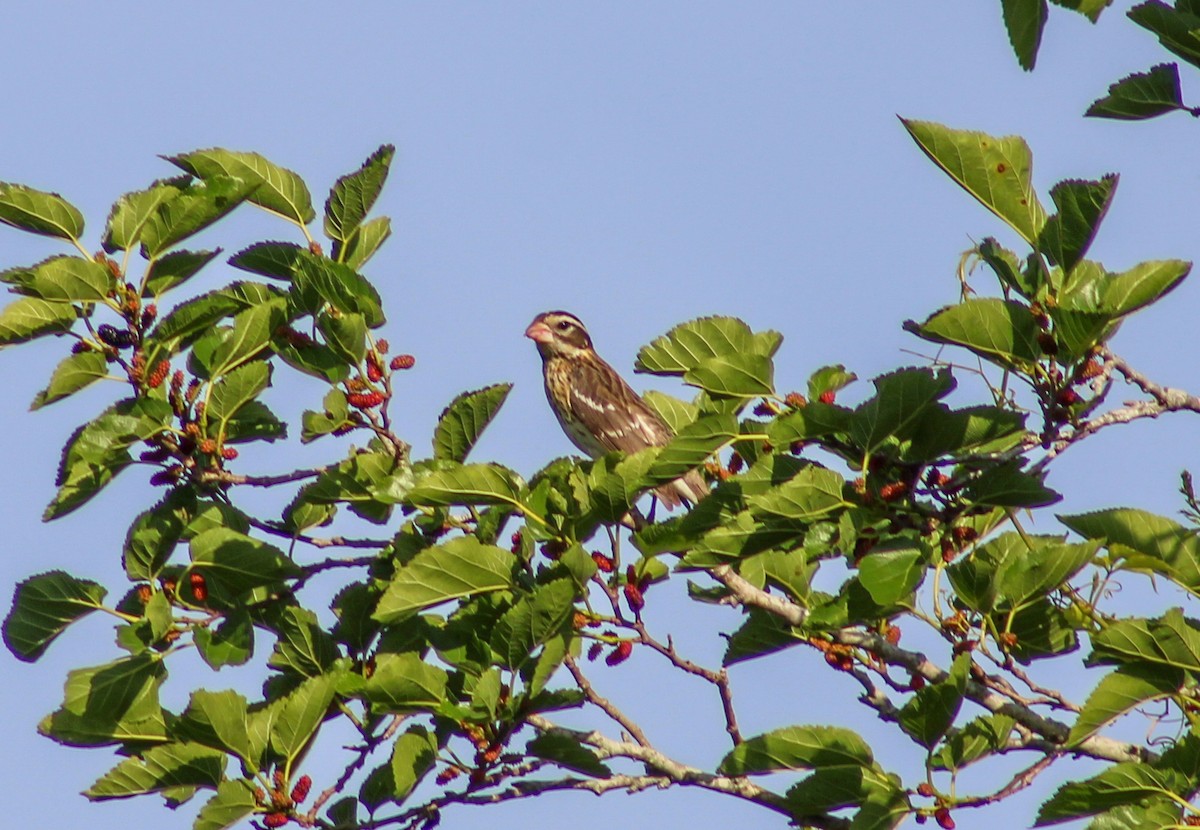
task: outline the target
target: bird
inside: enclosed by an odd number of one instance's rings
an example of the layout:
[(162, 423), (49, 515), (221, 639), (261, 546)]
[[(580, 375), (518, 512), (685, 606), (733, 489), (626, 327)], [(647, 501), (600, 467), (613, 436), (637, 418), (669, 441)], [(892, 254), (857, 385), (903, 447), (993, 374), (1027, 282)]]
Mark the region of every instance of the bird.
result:
[[(570, 312), (555, 310), (538, 314), (525, 330), (525, 336), (534, 341), (542, 360), (546, 397), (563, 430), (575, 446), (592, 458), (616, 450), (631, 454), (647, 448), (666, 446), (673, 437), (673, 431), (663, 420), (594, 349), (591, 337), (581, 320)], [(675, 508), (685, 501), (694, 505), (710, 492), (700, 472), (693, 469), (680, 478), (656, 489), (656, 494), (667, 508)]]

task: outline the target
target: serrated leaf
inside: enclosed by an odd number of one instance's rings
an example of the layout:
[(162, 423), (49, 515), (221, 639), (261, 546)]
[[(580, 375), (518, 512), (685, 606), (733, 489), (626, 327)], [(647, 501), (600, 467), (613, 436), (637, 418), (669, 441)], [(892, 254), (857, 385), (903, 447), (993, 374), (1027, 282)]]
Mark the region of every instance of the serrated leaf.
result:
[(394, 743), (390, 764), (393, 788), (391, 798), (398, 803), (402, 803), (435, 764), (439, 747), (437, 737), (420, 726), (413, 726), (397, 737)]
[(52, 571), (20, 581), (15, 589), (12, 607), (3, 624), (3, 638), (6, 645), (16, 658), (32, 663), (43, 654), (51, 642), (73, 622), (102, 607), (107, 591), (97, 583), (76, 578), (62, 571)]
[(1170, 519), (1144, 511), (1127, 508), (1117, 508), (1090, 513), (1058, 517), (1063, 524), (1086, 538), (1103, 540), (1111, 553), (1120, 558), (1122, 568), (1130, 570), (1146, 570), (1164, 574), (1191, 590), (1200, 589), (1200, 540), (1193, 531)]
[(217, 248), (213, 250), (179, 250), (168, 253), (156, 259), (150, 264), (145, 278), (142, 297), (158, 297), (189, 279), (221, 253), (223, 249)]
[(750, 775), (784, 770), (871, 766), (874, 762), (870, 748), (862, 738), (852, 731), (840, 727), (820, 726), (793, 726), (775, 730), (746, 740), (725, 756), (717, 770), (723, 775)]
[(901, 369), (873, 379), (876, 395), (855, 409), (850, 422), (850, 430), (853, 440), (870, 453), (893, 438), (907, 438), (912, 434), (936, 402), (950, 393), (955, 387), (955, 381), (948, 371), (935, 372), (925, 369)]
[(760, 495), (752, 496), (747, 502), (751, 515), (757, 518), (778, 518), (801, 522), (811, 522), (849, 504), (843, 497), (844, 479), (835, 472), (813, 465), (803, 469), (788, 481)]
[(987, 469), (967, 485), (964, 491), (971, 500), (977, 504), (1004, 507), (1032, 508), (1045, 506), (1060, 501), (1063, 496), (1044, 486), (1039, 475), (1022, 471), (1020, 461), (1013, 460)]
[(306, 253), (305, 249), (298, 245), (288, 242), (267, 241), (254, 244), (234, 254), (228, 261), (231, 266), (256, 274), (286, 281), (291, 281), (294, 275), (297, 263)]
[(291, 671), (306, 677), (314, 677), (329, 671), (341, 655), (334, 638), (318, 622), (316, 615), (312, 611), (294, 606), (284, 609), (269, 625), (279, 635), (274, 652), (268, 661), (269, 666), (276, 669)]
[(34, 265), (23, 285), (23, 291), (52, 302), (75, 303), (90, 303), (103, 302), (116, 281), (107, 267), (89, 259), (66, 255), (52, 257)]
[(444, 670), (426, 663), (417, 655), (411, 652), (396, 654), (382, 654), (378, 656), (376, 669), (365, 685), (363, 691), (368, 700), (383, 711), (399, 713), (434, 709), (445, 700), (448, 675)]
[(4, 307), (0, 312), (0, 346), (29, 341), (48, 334), (69, 331), (78, 317), (73, 306), (67, 303), (51, 302), (35, 297), (22, 297)]
[(205, 803), (192, 826), (192, 830), (226, 830), (256, 809), (257, 805), (252, 784), (242, 779), (222, 781), (217, 788), (217, 794)]
[(1068, 745), (1075, 745), (1096, 732), (1104, 725), (1146, 702), (1171, 697), (1179, 692), (1184, 677), (1182, 671), (1151, 665), (1135, 665), (1122, 666), (1105, 676), (1089, 695), (1071, 729), (1067, 741)]
[(397, 622), (420, 610), (451, 600), (509, 588), (513, 585), (513, 570), (517, 560), (511, 552), (495, 546), (481, 544), (473, 537), (468, 536), (451, 540), (441, 545), (421, 551), (396, 572), (381, 598), (373, 617), (384, 624)]
[(1101, 663), (1112, 664), (1150, 664), (1193, 672), (1200, 671), (1200, 629), (1194, 621), (1184, 617), (1179, 608), (1168, 610), (1161, 618), (1149, 619), (1136, 618), (1117, 621), (1091, 637), (1093, 651), (1087, 661), (1089, 665)]
[(84, 228), (84, 220), (80, 211), (58, 194), (41, 191), (19, 184), (0, 182), (0, 222), (31, 233), (77, 241), (82, 235)]
[(1154, 66), (1145, 73), (1133, 73), (1110, 85), (1106, 96), (1095, 101), (1085, 112), (1086, 116), (1108, 118), (1120, 120), (1140, 120), (1154, 117), (1176, 110), (1188, 110), (1182, 100), (1178, 68), (1176, 64), (1168, 63)]
[(519, 507), (523, 487), (514, 472), (494, 464), (473, 464), (430, 472), (418, 479), (416, 484), (408, 494), (406, 500), (409, 504), (431, 506), (507, 504)]
[(67, 679), (63, 704), (58, 710), (44, 718), (38, 728), (40, 733), (69, 746), (102, 746), (135, 742), (157, 743), (167, 738), (165, 719), (158, 698), (158, 689), (167, 674), (158, 656), (142, 654), (115, 661), (101, 666), (71, 671)]
[(744, 624), (728, 637), (728, 641), (722, 664), (728, 666), (744, 661), (776, 652), (799, 643), (801, 639), (793, 632), (791, 627), (774, 614), (752, 609)]
[(344, 362), (350, 366), (360, 366), (366, 355), (366, 342), (367, 328), (364, 316), (355, 312), (335, 315), (322, 314), (317, 317), (317, 326), (329, 348)]
[(234, 608), (228, 611), (219, 622), (193, 631), (193, 640), (200, 656), (210, 668), (217, 670), (225, 666), (244, 665), (254, 654), (254, 629), (248, 611)]
[(272, 702), (271, 707), (277, 709), (277, 716), (273, 720), (270, 730), (270, 745), (273, 750), (283, 756), (289, 763), (302, 754), (316, 734), (335, 696), (337, 678), (332, 673), (307, 679), (288, 695)]
[(293, 271), (292, 296), (298, 308), (310, 313), (318, 313), (326, 303), (342, 312), (362, 314), (369, 328), (377, 328), (386, 322), (379, 294), (373, 285), (349, 266), (303, 251), (296, 261)]
[(699, 410), (696, 404), (683, 401), (679, 399), (656, 390), (649, 390), (642, 395), (643, 399), (664, 421), (674, 434), (678, 434), (683, 428), (696, 420)]
[(457, 396), (441, 413), (433, 437), (433, 458), (463, 462), (506, 399), (513, 384), (502, 383), (463, 393)]
[(221, 148), (210, 148), (167, 158), (173, 163), (188, 172), (206, 181), (226, 177), (242, 180), (251, 184), (253, 192), (250, 201), (302, 226), (311, 222), (315, 215), (308, 189), (298, 174), (271, 162), (258, 153), (231, 151)]
[(251, 590), (300, 576), (302, 571), (277, 548), (229, 528), (219, 527), (202, 532), (190, 540), (190, 548), (192, 563), (191, 568), (204, 574), (209, 587), (210, 602), (224, 604), (234, 603)]
[(509, 669), (518, 670), (528, 661), (536, 649), (561, 632), (565, 623), (570, 619), (573, 611), (576, 589), (574, 579), (556, 579), (544, 585), (538, 586), (532, 594), (522, 598), (503, 614), (492, 630), (490, 641), (493, 649)]
[(256, 767), (258, 759), (251, 746), (251, 739), (248, 733), (248, 716), (249, 706), (246, 698), (233, 690), (215, 691), (200, 689), (192, 693), (187, 707), (174, 724), (173, 731), (180, 738), (238, 756), (252, 768)]
[(143, 230), (162, 204), (178, 196), (182, 183), (177, 180), (158, 182), (144, 190), (131, 192), (123, 195), (112, 205), (101, 244), (105, 251), (109, 253), (130, 249), (141, 241)]
[(747, 398), (774, 395), (773, 363), (767, 355), (734, 353), (705, 358), (682, 375), (686, 383), (701, 388), (713, 395), (723, 397)]
[(956, 658), (946, 677), (940, 682), (926, 686), (915, 693), (899, 712), (899, 722), (904, 731), (925, 748), (930, 750), (940, 741), (954, 721), (960, 709), (971, 664), (970, 653), (963, 653)]
[(1048, 11), (1046, 0), (1001, 0), (1003, 17), (1010, 41), (1021, 67), (1030, 72), (1034, 67)]
[(358, 228), (373, 206), (386, 180), (395, 151), (395, 147), (389, 144), (382, 146), (371, 155), (357, 171), (339, 178), (331, 190), (325, 205), (324, 231), (330, 239), (346, 242)]
[(936, 123), (901, 119), (903, 125), (926, 155), (971, 195), (1020, 234), (1031, 245), (1035, 245), (1046, 219), (1045, 212), (1037, 198), (1031, 183), (1032, 159), (1028, 146), (1022, 138), (1015, 136), (996, 138), (982, 133), (952, 129)]
[(354, 232), (344, 247), (336, 246), (335, 256), (352, 268), (358, 270), (372, 257), (392, 233), (389, 217), (381, 216), (363, 223)]
[(1040, 808), (1035, 826), (1040, 827), (1095, 814), (1123, 805), (1135, 805), (1144, 800), (1173, 793), (1173, 782), (1171, 774), (1138, 762), (1124, 762), (1112, 766), (1090, 779), (1070, 782), (1060, 787)]
[(37, 393), (31, 405), (31, 410), (36, 410), (67, 397), (96, 381), (108, 375), (107, 362), (100, 352), (83, 352), (78, 354), (72, 354), (62, 360), (56, 367), (45, 389)]
[(172, 743), (150, 748), (138, 755), (124, 760), (90, 786), (83, 794), (93, 802), (163, 791), (172, 787), (195, 786), (215, 788), (222, 781), (228, 757), (221, 751), (193, 743)]
[(858, 562), (859, 581), (871, 596), (872, 600), (881, 607), (890, 607), (910, 597), (924, 577), (928, 557), (922, 550), (911, 547), (887, 549), (882, 546), (871, 551)]
[(1118, 182), (1117, 175), (1107, 175), (1096, 181), (1068, 180), (1059, 182), (1050, 189), (1051, 196), (1057, 208), (1057, 213), (1048, 219), (1040, 236), (1039, 247), (1050, 254), (1052, 263), (1069, 272), (1085, 255), (1112, 201)]
[(1028, 307), (1020, 303), (992, 298), (971, 298), (961, 303), (947, 307), (933, 314), (924, 323), (906, 322), (905, 329), (931, 342), (960, 346), (1004, 367), (1021, 370), (1039, 360), (1042, 355), (1037, 339), (1039, 331), (1036, 320)]
[(768, 358), (774, 354), (782, 340), (782, 336), (772, 330), (756, 334), (743, 321), (730, 317), (704, 317), (678, 325), (639, 351), (635, 365), (635, 371), (664, 375), (680, 375), (699, 366), (708, 359), (738, 355), (756, 355)]
[(256, 361), (240, 366), (222, 377), (212, 386), (204, 416), (210, 425), (216, 425), (216, 433), (223, 436), (231, 419), (270, 385), (272, 372), (270, 364), (264, 361)]
[(174, 245), (205, 228), (229, 213), (249, 197), (257, 184), (238, 179), (221, 177), (199, 182), (179, 183), (175, 195), (159, 203), (141, 231), (143, 252), (150, 257), (157, 257)]
[(1156, 35), (1163, 47), (1195, 66), (1200, 67), (1200, 45), (1193, 34), (1200, 28), (1200, 15), (1195, 8), (1179, 3), (1175, 9), (1158, 0), (1149, 0), (1130, 9), (1127, 14), (1132, 21)]

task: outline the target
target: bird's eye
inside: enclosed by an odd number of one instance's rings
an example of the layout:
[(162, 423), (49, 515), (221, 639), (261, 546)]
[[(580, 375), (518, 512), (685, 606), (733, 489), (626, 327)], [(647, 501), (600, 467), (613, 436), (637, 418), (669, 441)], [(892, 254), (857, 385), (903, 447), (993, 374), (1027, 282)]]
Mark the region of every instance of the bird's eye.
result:
[(556, 327), (560, 331), (567, 331), (571, 326), (570, 322), (565, 320), (559, 322)]

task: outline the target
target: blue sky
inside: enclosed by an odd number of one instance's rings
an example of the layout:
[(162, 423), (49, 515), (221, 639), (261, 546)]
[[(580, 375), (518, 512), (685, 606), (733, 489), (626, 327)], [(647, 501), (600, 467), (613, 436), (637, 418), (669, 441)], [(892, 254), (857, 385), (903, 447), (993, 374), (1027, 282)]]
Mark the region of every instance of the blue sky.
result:
[[(305, 176), (319, 204), (333, 181), (386, 141), (399, 148), (378, 212), (391, 216), (395, 235), (366, 270), (383, 294), (393, 350), (415, 353), (418, 363), (400, 388), (399, 431), (423, 449), (440, 409), (459, 391), (501, 381), (516, 383), (508, 403), (476, 452), (527, 474), (572, 449), (545, 407), (536, 352), (520, 335), (534, 313), (566, 307), (585, 320), (603, 356), (627, 372), (638, 347), (676, 323), (703, 314), (731, 314), (787, 336), (776, 365), (779, 389), (799, 388), (817, 366), (842, 362), (865, 379), (931, 352), (899, 327), (957, 298), (957, 257), (974, 241), (1006, 230), (928, 162), (902, 131), (897, 114), (998, 134), (1019, 133), (1031, 143), (1040, 192), (1059, 179), (1121, 172), (1119, 194), (1091, 254), (1116, 271), (1148, 258), (1196, 258), (1196, 171), (1184, 161), (1198, 128), (1182, 115), (1135, 125), (1081, 118), (1081, 113), (1113, 80), (1166, 59), (1151, 37), (1123, 19), (1124, 2), (1095, 25), (1055, 8), (1035, 74), (1021, 73), (1006, 42), (997, 2), (915, 1), (903, 4), (654, 2), (572, 3), (209, 3), (183, 11), (176, 4), (19, 4), (6, 12), (0, 179), (61, 192), (85, 212), (94, 248), (112, 199), (174, 171), (156, 156), (216, 145), (259, 152)], [(41, 524), (62, 440), (113, 394), (95, 389), (38, 413), (24, 411), (64, 348), (56, 340), (0, 354), (0, 468), (6, 471), (0, 591), (32, 574), (60, 567), (120, 590), (119, 547), (129, 521), (151, 498), (141, 476), (130, 473), (83, 510), (50, 525)], [(3, 655), (0, 811), (12, 826), (190, 827), (192, 805), (168, 816), (152, 798), (93, 806), (77, 794), (113, 763), (107, 753), (66, 750), (34, 734), (37, 720), (59, 704), (64, 673), (112, 647), (109, 623), (95, 618), (65, 636), (33, 667)], [(1102, 434), (1056, 464), (1050, 483), (1068, 491), (1064, 513), (1126, 502), (1172, 514), (1179, 468), (1194, 462), (1195, 426), (1178, 416)], [(749, 733), (804, 720), (861, 726), (885, 761), (909, 756), (854, 703), (851, 682), (814, 670), (815, 654), (795, 652), (734, 674)], [(447, 826), (503, 828), (571, 811), (576, 828), (607, 826), (624, 810), (640, 824), (733, 821), (748, 827), (779, 827), (774, 817), (709, 795), (673, 793), (592, 802), (577, 796), (447, 816)], [(716, 715), (713, 700), (693, 695), (637, 658), (601, 678), (666, 747), (692, 763), (711, 766), (724, 750), (720, 734), (698, 736)], [(1198, 289), (1186, 282), (1166, 303), (1126, 323), (1114, 346), (1150, 377), (1195, 391), (1200, 385), (1191, 332)], [(707, 658), (720, 654), (713, 623), (735, 624), (664, 599), (655, 621)], [(246, 207), (201, 239), (230, 253), (260, 238), (296, 239), (286, 226)], [(280, 471), (342, 452), (319, 444), (244, 453), (246, 471)], [(27, 264), (57, 251), (52, 242), (0, 227), (0, 267)], [(323, 394), (315, 383), (286, 381), (270, 400), (292, 423)], [(1026, 798), (996, 812), (959, 815), (960, 828), (1029, 824), (1036, 804)], [(184, 674), (168, 694), (184, 695), (189, 681), (220, 687), (249, 682), (229, 671), (213, 677)], [(226, 284), (230, 270), (210, 266), (201, 289)]]

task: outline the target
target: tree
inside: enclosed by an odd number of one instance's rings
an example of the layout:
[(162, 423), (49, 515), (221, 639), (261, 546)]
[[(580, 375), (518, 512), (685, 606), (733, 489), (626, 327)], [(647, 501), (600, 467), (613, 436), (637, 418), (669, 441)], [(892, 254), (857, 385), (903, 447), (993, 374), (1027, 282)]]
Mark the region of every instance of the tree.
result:
[[(576, 790), (601, 792), (696, 786), (746, 800), (803, 826), (891, 827), (912, 813), (951, 827), (954, 815), (1002, 800), (1069, 756), (1103, 761), (1105, 771), (1068, 782), (1042, 806), (1043, 823), (1101, 814), (1108, 826), (1164, 827), (1181, 824), (1198, 777), (1193, 734), (1197, 624), (1166, 607), (1140, 618), (1114, 616), (1110, 586), (1147, 577), (1198, 590), (1194, 528), (1129, 507), (1039, 521), (1038, 534), (1023, 516), (1058, 500), (1044, 479), (1058, 457), (1103, 429), (1173, 411), (1198, 411), (1200, 399), (1145, 378), (1110, 346), (1121, 320), (1164, 297), (1188, 275), (1189, 263), (1157, 259), (1116, 274), (1085, 258), (1118, 184), (1115, 176), (1055, 185), (1049, 214), (1031, 187), (1025, 142), (906, 120), (917, 147), (1025, 241), (1019, 252), (986, 238), (968, 253), (961, 301), (907, 326), (916, 337), (973, 354), (980, 368), (955, 368), (940, 359), (875, 377), (867, 391), (840, 365), (816, 370), (803, 394), (774, 388), (773, 359), (782, 337), (728, 317), (680, 324), (639, 352), (638, 369), (695, 386), (696, 399), (650, 398), (678, 435), (662, 452), (554, 461), (529, 478), (469, 455), (509, 391), (504, 383), (462, 394), (445, 409), (428, 453), (392, 430), (391, 409), (411, 356), (388, 354), (380, 297), (362, 271), (390, 232), (387, 218), (367, 219), (393, 161), (387, 146), (333, 186), (325, 206), (322, 245), (309, 234), (316, 212), (301, 177), (255, 154), (208, 149), (171, 158), (185, 174), (118, 199), (95, 256), (83, 242), (83, 216), (62, 197), (11, 184), (0, 189), (0, 221), (77, 249), (0, 275), (19, 296), (0, 313), (0, 340), (9, 345), (57, 334), (73, 344), (34, 403), (46, 407), (105, 377), (128, 385), (128, 395), (85, 423), (66, 443), (49, 520), (81, 507), (126, 468), (148, 467), (162, 498), (134, 519), (121, 557), (131, 587), (114, 603), (104, 585), (56, 571), (19, 584), (3, 639), (20, 659), (37, 660), (69, 624), (98, 609), (115, 616), (122, 658), (71, 673), (64, 702), (39, 728), (67, 746), (116, 747), (124, 758), (87, 793), (96, 800), (159, 792), (170, 804), (202, 796), (201, 829), (235, 824), (430, 827), (446, 808)], [(887, 770), (851, 725), (815, 723), (809, 710), (763, 734), (743, 735), (729, 668), (752, 661), (794, 659), (816, 648), (831, 671), (855, 678), (872, 713), (911, 738), (918, 766)], [(591, 681), (636, 651), (649, 651), (714, 692), (731, 748), (717, 768), (696, 769), (668, 756)], [(278, 370), (317, 377), (329, 390), (301, 422), (302, 443), (348, 435), (359, 443), (325, 465), (255, 477), (238, 471), (238, 446), (285, 439), (285, 425), (258, 399)], [(179, 300), (181, 285), (220, 256), (178, 246), (246, 201), (294, 224), (300, 243), (260, 242), (227, 259), (248, 276), (220, 290)], [(682, 581), (728, 640), (723, 666), (697, 665), (642, 617), (644, 604)], [(157, 694), (174, 660), (193, 647), (213, 669), (258, 660), (271, 669), (261, 693), (196, 688), (183, 711), (164, 711)], [(627, 535), (619, 528), (649, 489), (703, 465), (715, 491), (687, 514), (655, 517)], [(1151, 700), (1187, 718), (1167, 750), (1110, 736), (1107, 724)], [(1112, 667), (1086, 695), (1073, 700), (1044, 679), (1080, 662), (1085, 635), (1090, 664)], [(961, 769), (1002, 763), (1015, 754), (1024, 768), (990, 790), (964, 795), (955, 784)], [(346, 753), (342, 777), (312, 786), (303, 764), (311, 750)], [(351, 538), (320, 535), (341, 504), (376, 530)], [(244, 494), (262, 487), (292, 496), (278, 518), (247, 507)], [(603, 714), (608, 726), (588, 732), (561, 726), (563, 714), (579, 706)], [(979, 404), (950, 407), (946, 399), (964, 375), (986, 395)], [(341, 580), (330, 624), (312, 583), (331, 576)], [(343, 751), (323, 736), (340, 727), (358, 732), (360, 745)], [(1192, 522), (1200, 512), (1186, 477), (1182, 494)], [(1112, 404), (1122, 384), (1142, 400)]]

